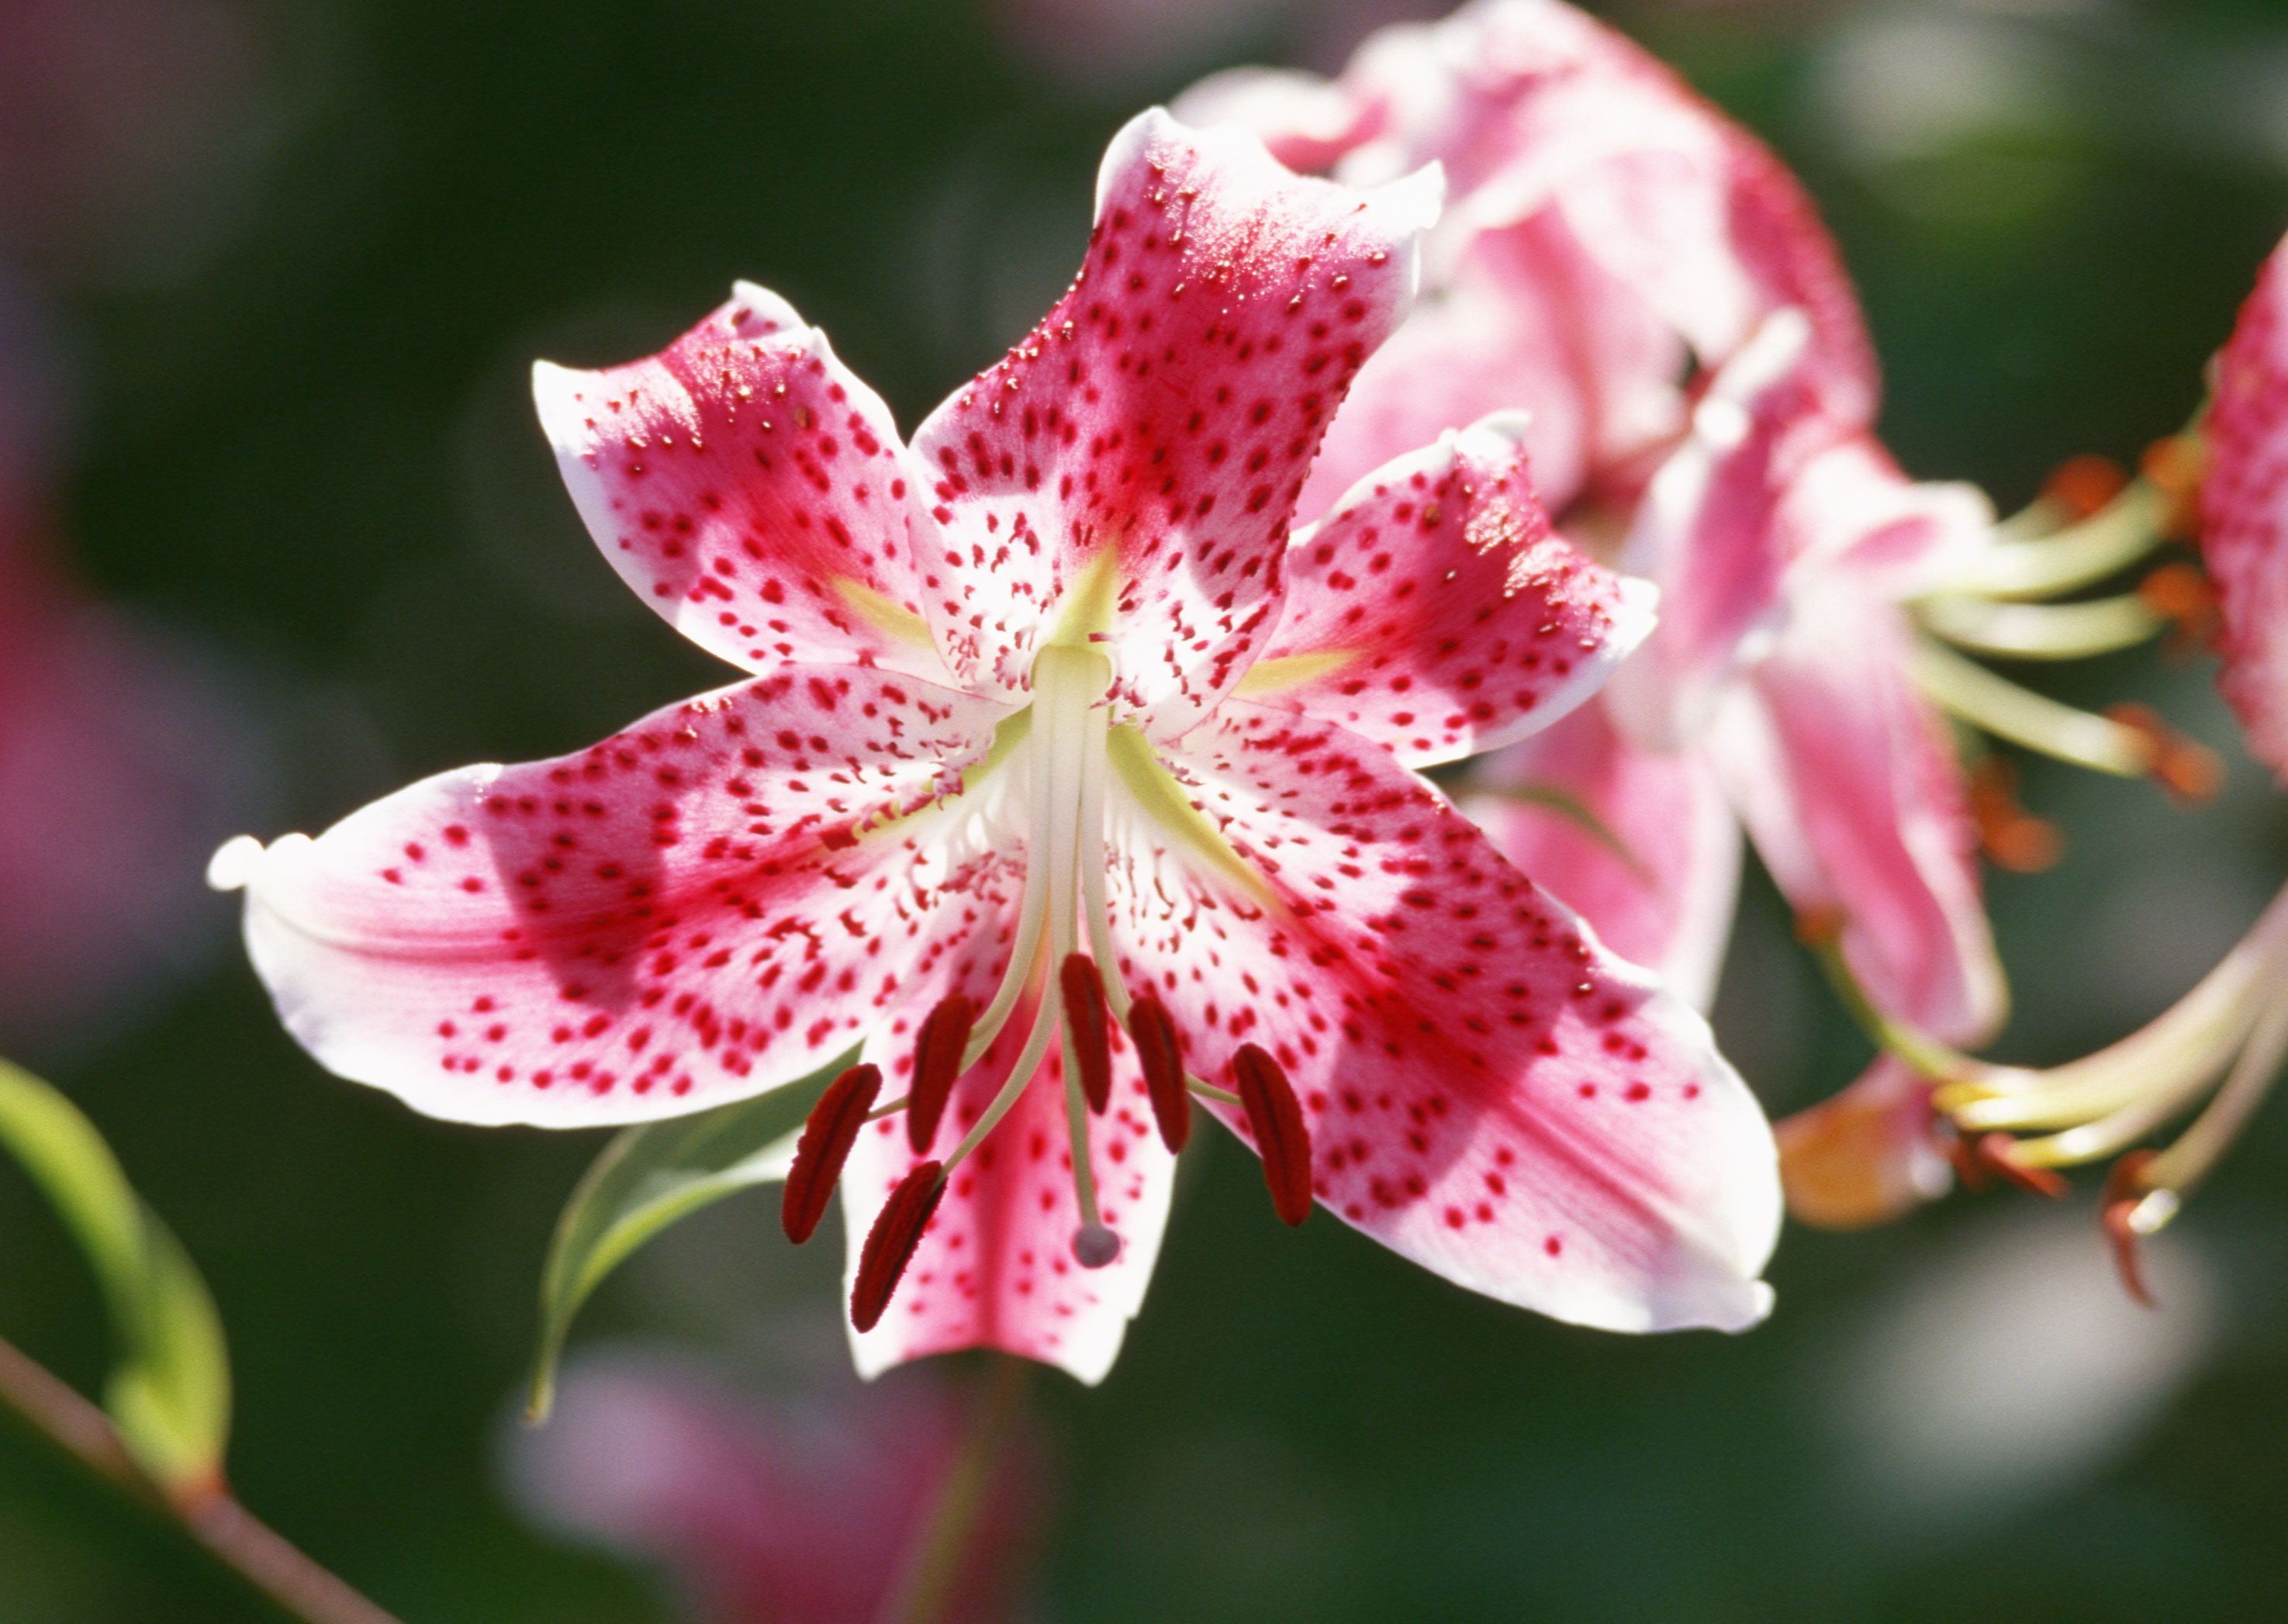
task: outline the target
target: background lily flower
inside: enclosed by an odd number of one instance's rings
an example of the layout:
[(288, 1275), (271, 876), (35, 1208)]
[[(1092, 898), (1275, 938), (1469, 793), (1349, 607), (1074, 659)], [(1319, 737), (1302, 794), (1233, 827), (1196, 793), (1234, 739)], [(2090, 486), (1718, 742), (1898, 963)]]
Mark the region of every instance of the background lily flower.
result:
[[(1480, 0), (1440, 24), (1395, 26), (1367, 41), (1338, 81), (1250, 70), (1207, 81), (1178, 105), (1192, 116), (1241, 116), (1291, 160), (1357, 179), (1434, 158), (1448, 165), (1456, 199), (1426, 251), (1432, 291), (1369, 368), (1336, 424), (1307, 503), (1348, 467), (1500, 400), (1527, 408), (1541, 490), (1567, 533), (1662, 586), (1662, 625), (1597, 707), (1484, 764), (1463, 804), (1528, 873), (1555, 875), (1616, 950), (1658, 969), (1704, 1008), (1729, 934), (1742, 825), (1799, 915), (1840, 923), (1844, 958), (1878, 1005), (1960, 1042), (1990, 1036), (2006, 1011), (2006, 988), (1982, 907), (1966, 785), (1939, 710), (1919, 692), (1917, 642), (1903, 601), (1940, 586), (1992, 523), (1986, 499), (1969, 486), (1910, 483), (1874, 438), (1877, 369), (1847, 274), (1809, 201), (1778, 160), (1629, 41), (1557, 0)], [(1889, 1188), (1927, 1187), (1903, 1161)]]
[[(518, 1501), (541, 1525), (663, 1567), (682, 1597), (681, 1615), (695, 1624), (840, 1624), (891, 1616), (951, 1475), (963, 1469), (971, 1420), (957, 1387), (922, 1370), (870, 1389), (766, 1398), (686, 1363), (622, 1353), (588, 1359), (568, 1372), (559, 1409), (546, 1429), (517, 1431), (506, 1440), (505, 1469)], [(976, 1516), (934, 1617), (951, 1624), (1008, 1624), (1029, 1614), (1019, 1599), (1045, 1501), (1043, 1451), (1022, 1415), (989, 1415), (989, 1438)]]
[[(780, 298), (751, 287), (661, 356), (598, 374), (539, 368), (535, 390), (575, 500), (614, 566), (687, 636), (755, 674), (559, 761), (444, 773), (363, 810), (319, 838), (226, 847), (214, 877), (248, 889), (248, 946), (289, 1026), (329, 1067), (452, 1120), (573, 1126), (665, 1117), (795, 1081), (860, 1038), (902, 1114), (858, 1133), (844, 1185), (860, 1367), (984, 1343), (1101, 1376), (1140, 1302), (1163, 1226), (1188, 1085), (1261, 1151), (1282, 1216), (1299, 1222), (1310, 1199), (1452, 1280), (1563, 1318), (1628, 1330), (1754, 1321), (1778, 1213), (1768, 1130), (1698, 1018), (1515, 872), (1413, 769), (1507, 742), (1580, 702), (1645, 631), (1646, 597), (1547, 534), (1511, 421), (1497, 417), (1386, 464), (1291, 542), (1288, 521), (1327, 417), (1412, 298), (1417, 236), (1435, 212), (1434, 174), (1367, 192), (1289, 175), (1240, 131), (1194, 131), (1156, 112), (1130, 123), (1104, 160), (1092, 247), (1072, 290), (1029, 337), (902, 441), (886, 409)], [(821, 1109), (850, 1110), (856, 1073)]]
[(195, 883), (196, 855), (249, 811), (258, 761), (248, 728), (199, 658), (96, 601), (73, 579), (59, 549), (60, 408), (48, 337), (28, 290), (7, 280), (0, 264), (0, 1042), (12, 1047), (68, 1042), (103, 1015), (147, 999), (211, 951), (216, 938), (199, 925), (208, 905)]

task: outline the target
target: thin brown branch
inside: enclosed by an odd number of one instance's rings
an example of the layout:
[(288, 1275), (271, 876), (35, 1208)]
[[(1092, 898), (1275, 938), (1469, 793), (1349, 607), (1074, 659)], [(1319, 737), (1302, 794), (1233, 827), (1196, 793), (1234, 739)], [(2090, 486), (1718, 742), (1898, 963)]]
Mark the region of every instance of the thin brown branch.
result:
[(144, 1504), (178, 1518), (186, 1530), (214, 1556), (306, 1624), (399, 1624), (394, 1617), (371, 1603), (253, 1516), (219, 1485), (190, 1497), (171, 1498), (137, 1465), (102, 1410), (6, 1341), (0, 1337), (0, 1400), (88, 1468)]

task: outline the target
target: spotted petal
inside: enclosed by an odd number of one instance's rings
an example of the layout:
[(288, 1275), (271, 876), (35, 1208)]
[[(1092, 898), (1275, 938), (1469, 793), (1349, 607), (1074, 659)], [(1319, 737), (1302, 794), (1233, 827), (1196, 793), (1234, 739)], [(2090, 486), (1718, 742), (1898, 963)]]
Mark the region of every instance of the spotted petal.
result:
[(1513, 866), (1561, 892), (1619, 957), (1657, 971), (1681, 999), (1704, 1012), (1710, 1006), (1731, 926), (1740, 867), (1741, 832), (1713, 770), (1698, 752), (1654, 753), (1633, 747), (1614, 728), (1602, 705), (1591, 703), (1546, 730), (1475, 765), (1458, 806)]
[(1364, 194), (1284, 171), (1252, 137), (1234, 129), (1193, 131), (1154, 110), (1126, 125), (1103, 161), (1092, 246), (1072, 290), (1009, 356), (943, 405), (916, 432), (915, 450), (930, 469), (940, 535), (918, 544), (927, 613), (964, 683), (1015, 694), (1054, 615), (1115, 638), (1124, 699), (1142, 707), (1183, 693), (1202, 709), (1235, 680), (1275, 616), (1288, 521), (1325, 424), (1360, 365), (1403, 316), (1414, 292), (1416, 236), (1437, 209), (1435, 174)]
[(1516, 414), (1490, 418), (1378, 470), (1344, 496), (1326, 520), (1297, 538), (1288, 555), (1288, 602), (1275, 638), (1237, 688), (1240, 695), (1334, 721), (1388, 748), (1402, 762), (1419, 766), (1495, 749), (1563, 716), (1597, 689), (1651, 629), (1653, 591), (1647, 583), (1620, 579), (1553, 535), (1532, 490)]
[(2268, 261), (2217, 363), (2215, 397), (2205, 424), (2211, 463), (2200, 493), (2203, 555), (2217, 588), (2222, 630), (2220, 687), (2242, 721), (2251, 753), (2288, 779), (2288, 242)]
[[(1167, 1218), (1175, 1161), (1154, 1131), (1147, 1091), (1131, 1051), (1116, 1054), (1114, 1104), (1103, 1117), (1092, 1119), (1092, 1154), (1102, 1220), (1122, 1239), (1121, 1255), (1105, 1268), (1082, 1269), (1072, 1256), (1072, 1238), (1079, 1225), (1060, 1061), (1053, 1050), (1010, 1113), (969, 1160), (958, 1166), (883, 1319), (872, 1331), (851, 1334), (858, 1367), (864, 1376), (930, 1353), (985, 1345), (1056, 1365), (1091, 1384), (1108, 1372), (1150, 1278)], [(886, 1119), (861, 1136), (842, 1180), (850, 1279), (854, 1279), (864, 1235), (893, 1188), (922, 1158), (910, 1153), (902, 1122)], [(978, 1120), (1004, 1081), (1029, 1022), (1023, 1010), (956, 1093), (942, 1135), (948, 1141)]]
[(1780, 1200), (1772, 1141), (1757, 1105), (1684, 1002), (1604, 950), (1582, 922), (1520, 875), (1431, 788), (1378, 747), (1334, 725), (1232, 700), (1169, 761), (1256, 883), (1197, 857), (1197, 840), (1141, 832), (1114, 874), (1113, 924), (1124, 978), (1157, 989), (1183, 1034), (1192, 1070), (1220, 1081), (1239, 1043), (1259, 1043), (1283, 1066), (1300, 1096), (1314, 1142), (1314, 1186), (1323, 1205), (1408, 1257), (1467, 1287), (1575, 1322), (1626, 1330), (1752, 1324), (1766, 1311), (1769, 1292), (1755, 1279), (1776, 1238)]
[(908, 528), (922, 513), (907, 454), (882, 400), (837, 360), (824, 337), (774, 293), (741, 283), (731, 300), (657, 356), (592, 373), (539, 363), (533, 373), (536, 401), (569, 492), (604, 556), (647, 602), (699, 645), (747, 670), (764, 671), (788, 661), (845, 661), (881, 666), (941, 682), (948, 680), (923, 618)]
[(468, 767), (423, 780), (359, 812), (318, 837), (234, 843), (217, 857), (216, 882), (246, 886), (249, 951), (290, 1031), (329, 1068), (446, 1120), (581, 1126), (671, 1116), (771, 1089), (810, 1072), (900, 1008), (957, 986), (991, 987), (1008, 946), (1021, 867), (990, 857), (961, 863), (952, 844), (965, 809), (932, 805), (989, 746), (1002, 707), (880, 671), (796, 667), (664, 709), (584, 753), (516, 767)]

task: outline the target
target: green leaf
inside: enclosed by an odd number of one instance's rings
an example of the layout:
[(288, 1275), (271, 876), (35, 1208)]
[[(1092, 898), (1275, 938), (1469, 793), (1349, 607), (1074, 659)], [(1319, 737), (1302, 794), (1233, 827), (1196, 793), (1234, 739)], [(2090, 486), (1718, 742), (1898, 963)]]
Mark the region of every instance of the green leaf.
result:
[(125, 1446), (151, 1477), (179, 1501), (195, 1500), (219, 1486), (231, 1405), (227, 1358), (221, 1324), (211, 1295), (187, 1254), (168, 1228), (135, 1194), (115, 1159), (91, 1123), (53, 1087), (0, 1060), (0, 1138), (44, 1192), (86, 1256), (106, 1295), (120, 1351), (107, 1388), (107, 1407)]
[(539, 1335), (526, 1419), (536, 1425), (545, 1419), (552, 1405), (555, 1372), (572, 1319), (598, 1284), (631, 1253), (662, 1231), (692, 1213), (742, 1189), (785, 1177), (803, 1122), (832, 1079), (857, 1060), (855, 1046), (828, 1066), (798, 1081), (751, 1098), (687, 1116), (631, 1128), (616, 1137), (583, 1177), (559, 1220), (541, 1281)]

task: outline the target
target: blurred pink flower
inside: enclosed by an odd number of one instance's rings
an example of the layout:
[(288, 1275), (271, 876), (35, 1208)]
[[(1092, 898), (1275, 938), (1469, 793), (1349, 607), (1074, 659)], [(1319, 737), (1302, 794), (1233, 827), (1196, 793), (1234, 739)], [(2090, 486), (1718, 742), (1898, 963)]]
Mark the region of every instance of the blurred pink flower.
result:
[(201, 852), (249, 809), (250, 744), (199, 660), (88, 599), (69, 578), (56, 543), (52, 467), (59, 435), (54, 390), (29, 305), (0, 287), (0, 1044), (62, 1041), (95, 1014), (161, 985), (211, 941), (198, 880)]
[(1991, 513), (1971, 487), (1908, 482), (1873, 437), (1877, 370), (1849, 283), (1810, 202), (1780, 162), (1626, 39), (1557, 0), (1480, 0), (1440, 24), (1395, 27), (1369, 39), (1337, 81), (1251, 69), (1206, 81), (1178, 103), (1194, 119), (1238, 118), (1291, 162), (1360, 181), (1436, 158), (1446, 165), (1454, 201), (1426, 247), (1426, 295), (1410, 320), (1363, 369), (1303, 500), (1305, 512), (1385, 451), (1498, 406), (1524, 406), (1539, 488), (1567, 535), (1662, 586), (1661, 625), (1594, 706), (1483, 764), (1462, 804), (1523, 869), (1549, 875), (1622, 955), (1655, 967), (1704, 1006), (1728, 935), (1742, 824), (1793, 907), (1823, 929), (1839, 925), (1844, 959), (1881, 1008), (1958, 1042), (1982, 1039), (2000, 1023), (2006, 992), (1982, 909), (1966, 787), (1942, 718), (1917, 687), (1904, 598), (1929, 590), (1984, 537)]
[[(902, 440), (879, 401), (776, 296), (751, 287), (660, 356), (597, 374), (538, 369), (539, 405), (576, 503), (621, 574), (687, 635), (754, 675), (572, 757), (441, 774), (307, 837), (226, 848), (216, 881), (246, 886), (249, 948), (290, 1026), (327, 1066), (449, 1120), (580, 1126), (671, 1116), (794, 1082), (862, 1039), (875, 1057), (829, 1091), (790, 1184), (789, 1232), (806, 1237), (840, 1162), (860, 1368), (982, 1343), (1052, 1361), (1092, 1382), (1109, 1367), (1156, 1257), (1193, 1092), (1260, 1152), (1280, 1216), (1299, 1224), (1313, 1201), (1450, 1280), (1566, 1319), (1628, 1330), (1752, 1323), (1779, 1214), (1768, 1129), (1695, 1013), (1585, 939), (1569, 912), (1521, 879), (1416, 771), (1518, 737), (1584, 700), (1645, 630), (1644, 596), (1547, 535), (1509, 419), (1497, 416), (1385, 463), (1300, 536), (1289, 520), (1326, 416), (1412, 299), (1417, 236), (1436, 210), (1428, 177), (1366, 193), (1289, 175), (1243, 131), (1196, 132), (1155, 111), (1116, 136), (1100, 174), (1097, 232), (1074, 289), (1015, 350)], [(886, 1073), (906, 1112), (859, 1129)]]
[[(901, 1588), (976, 1420), (962, 1390), (931, 1372), (915, 1371), (862, 1390), (846, 1382), (831, 1396), (767, 1400), (682, 1365), (624, 1355), (577, 1363), (567, 1375), (551, 1422), (510, 1438), (506, 1468), (518, 1501), (541, 1524), (663, 1567), (684, 1600), (692, 1624), (867, 1624)], [(1022, 1599), (1037, 1528), (1047, 1507), (1043, 1447), (1022, 1414), (1003, 1420), (973, 1525), (939, 1616), (947, 1624), (1011, 1624), (1030, 1614)]]
[(0, 6), (0, 242), (49, 270), (145, 276), (169, 273), (211, 241), (227, 218), (229, 183), (260, 137), (265, 101), (258, 70), (263, 43), (252, 9), (242, 0), (9, 0)]

